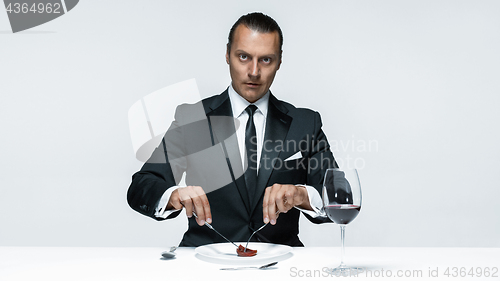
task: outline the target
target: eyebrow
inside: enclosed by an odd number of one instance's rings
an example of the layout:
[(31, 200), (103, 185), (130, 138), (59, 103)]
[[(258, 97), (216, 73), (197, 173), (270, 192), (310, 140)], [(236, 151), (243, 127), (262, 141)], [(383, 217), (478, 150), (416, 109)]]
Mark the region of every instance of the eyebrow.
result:
[[(270, 57), (271, 58), (275, 58), (279, 57), (277, 55), (273, 53), (274, 54), (268, 54), (260, 56), (260, 58)], [(236, 52), (234, 53), (243, 53), (243, 54), (251, 56), (249, 53), (243, 50), (239, 49), (238, 49), (234, 51)]]

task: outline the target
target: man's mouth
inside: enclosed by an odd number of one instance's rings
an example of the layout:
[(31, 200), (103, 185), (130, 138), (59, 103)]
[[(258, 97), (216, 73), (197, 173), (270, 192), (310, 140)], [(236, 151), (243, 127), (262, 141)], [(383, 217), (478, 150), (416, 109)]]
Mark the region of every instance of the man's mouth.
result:
[(260, 84), (254, 83), (245, 83), (248, 87), (253, 88), (255, 88), (260, 86)]

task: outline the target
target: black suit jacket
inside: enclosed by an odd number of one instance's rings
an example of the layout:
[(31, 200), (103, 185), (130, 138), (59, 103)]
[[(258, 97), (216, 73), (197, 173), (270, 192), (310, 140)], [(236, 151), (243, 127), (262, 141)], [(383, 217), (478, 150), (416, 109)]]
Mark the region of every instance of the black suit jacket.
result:
[[(327, 168), (337, 167), (323, 131), (320, 115), (312, 110), (297, 108), (270, 95), (266, 127), (255, 196), (251, 199), (244, 182), (243, 169), (235, 135), (235, 129), (230, 100), (226, 89), (222, 94), (207, 98), (194, 105), (182, 105), (177, 108), (174, 121), (160, 144), (138, 173), (134, 174), (127, 195), (129, 205), (140, 213), (158, 220), (164, 220), (154, 216), (156, 206), (163, 193), (170, 187), (177, 185), (185, 171), (187, 185), (200, 185), (205, 191), (210, 204), (214, 228), (233, 241), (246, 241), (254, 230), (263, 225), (262, 201), (265, 188), (274, 184), (306, 184), (314, 187), (321, 194), (323, 177)], [(253, 240), (295, 246), (303, 246), (298, 237), (298, 220), (301, 212), (293, 207), (289, 212), (280, 214), (276, 225), (269, 225), (254, 236)], [(193, 216), (189, 221), (189, 226), (179, 246), (197, 246), (211, 243), (226, 242), (206, 226), (199, 226)], [(327, 219), (312, 218), (306, 215), (313, 223), (331, 222)], [(298, 152), (302, 153), (302, 159), (284, 161)], [(172, 214), (167, 219), (177, 216), (181, 211)]]

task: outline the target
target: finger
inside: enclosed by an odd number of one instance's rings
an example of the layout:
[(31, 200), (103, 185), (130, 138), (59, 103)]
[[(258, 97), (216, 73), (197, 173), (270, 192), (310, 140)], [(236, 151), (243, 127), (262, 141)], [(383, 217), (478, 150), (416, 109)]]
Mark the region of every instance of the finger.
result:
[(186, 214), (188, 218), (190, 218), (192, 217), (193, 207), (192, 203), (191, 198), (189, 195), (189, 192), (185, 189), (181, 189), (183, 190), (179, 190), (180, 201), (186, 210)]
[(209, 223), (211, 223), (212, 222), (211, 213), (209, 202), (205, 192), (204, 191), (200, 186), (198, 186), (194, 188), (195, 192), (196, 192), (200, 202), (201, 202), (201, 206), (200, 207), (201, 211), (204, 215), (205, 220)]
[(277, 220), (276, 211), (276, 199), (277, 194), (281, 188), (281, 185), (277, 184), (274, 184), (271, 191), (269, 200), (268, 201), (268, 213), (270, 221), (271, 224), (274, 225), (276, 224), (276, 218)]
[(263, 200), (263, 219), (265, 224), (269, 223), (270, 219), (269, 218), (269, 212), (268, 208), (269, 206), (268, 202), (270, 195), (272, 187), (267, 187), (265, 191), (264, 197)]
[(169, 201), (167, 205), (167, 210), (172, 209), (179, 210), (183, 208), (179, 195), (178, 190), (174, 190), (176, 191), (173, 191), (169, 199)]
[(286, 187), (282, 186), (276, 193), (275, 197), (276, 205), (280, 213), (286, 213), (288, 209), (286, 208), (285, 204), (286, 200), (285, 195)]
[(183, 208), (183, 204), (182, 206), (180, 199), (176, 199), (178, 200), (172, 201), (171, 206), (172, 204), (173, 209), (178, 210), (182, 209)]
[(293, 185), (289, 185), (286, 190), (284, 194), (283, 200), (284, 200), (283, 204), (287, 211), (294, 207), (294, 206), (298, 205), (297, 203), (298, 199), (297, 197), (298, 193), (297, 191), (297, 187)]
[(202, 226), (205, 222), (206, 218), (205, 217), (205, 212), (204, 212), (201, 200), (197, 190), (196, 191), (196, 187), (191, 187), (192, 192), (191, 195), (191, 199), (193, 206), (193, 210), (196, 214), (197, 216), (196, 220), (198, 224), (198, 225)]

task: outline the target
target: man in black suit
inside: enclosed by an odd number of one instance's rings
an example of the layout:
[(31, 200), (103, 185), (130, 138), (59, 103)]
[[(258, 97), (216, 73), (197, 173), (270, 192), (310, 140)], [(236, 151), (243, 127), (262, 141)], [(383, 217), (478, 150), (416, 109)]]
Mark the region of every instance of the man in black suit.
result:
[[(314, 223), (330, 221), (322, 214), (320, 193), (325, 169), (337, 167), (322, 127), (320, 115), (312, 110), (297, 108), (274, 97), (269, 89), (281, 64), (283, 36), (278, 24), (271, 18), (261, 13), (251, 13), (240, 18), (231, 29), (227, 46), (226, 59), (229, 66), (232, 83), (222, 94), (207, 98), (194, 105), (182, 105), (177, 108), (174, 121), (162, 141), (142, 168), (134, 175), (127, 197), (129, 204), (134, 210), (158, 220), (174, 218), (185, 207), (189, 225), (180, 246), (195, 246), (226, 241), (204, 225), (205, 221), (232, 241), (246, 241), (254, 230), (266, 223), (272, 224), (255, 235), (252, 240), (298, 246), (303, 246), (298, 237), (298, 221), (301, 211)], [(187, 187), (178, 187), (179, 182), (185, 172)]]

